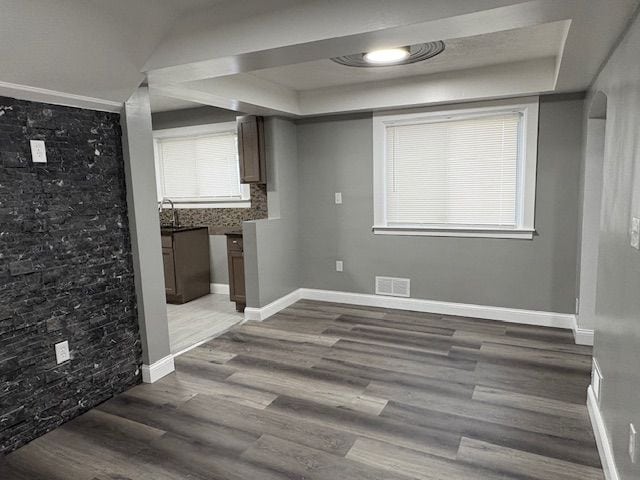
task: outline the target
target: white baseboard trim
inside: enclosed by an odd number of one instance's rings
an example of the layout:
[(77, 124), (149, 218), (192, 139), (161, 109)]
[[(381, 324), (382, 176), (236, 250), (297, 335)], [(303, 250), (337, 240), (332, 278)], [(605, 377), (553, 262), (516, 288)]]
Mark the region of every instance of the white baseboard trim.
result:
[(142, 377), (144, 383), (154, 383), (175, 370), (174, 359), (174, 355), (169, 355), (150, 365), (142, 364)]
[(215, 294), (229, 294), (230, 292), (229, 288), (229, 284), (214, 283), (210, 283), (210, 293)]
[(304, 299), (375, 307), (379, 307), (439, 314), (488, 319), (521, 324), (569, 329), (573, 331), (577, 343), (587, 345), (593, 345), (593, 331), (578, 328), (575, 314), (568, 314), (478, 305), (436, 301), (412, 298), (405, 298), (327, 290), (301, 288), (261, 308), (254, 308), (246, 307), (245, 312), (245, 319), (262, 321), (299, 300)]
[(601, 461), (604, 474), (606, 480), (620, 480), (613, 452), (604, 421), (599, 408), (595, 393), (590, 385), (588, 391), (587, 406), (595, 437)]
[(575, 325), (575, 315), (567, 314), (498, 307), (437, 301), (412, 298), (391, 297), (376, 295), (312, 289), (302, 289), (301, 298), (315, 300), (358, 305), (397, 309), (439, 314), (496, 320), (513, 323), (563, 328), (573, 330)]
[(594, 330), (590, 329), (586, 329), (576, 326), (574, 329), (575, 343), (579, 345), (594, 346)]
[(62, 92), (31, 86), (4, 82), (0, 82), (0, 96), (3, 96), (25, 100), (80, 108), (119, 113), (122, 109), (124, 103)]
[(301, 299), (301, 293), (304, 289), (298, 289), (260, 308), (246, 307), (244, 313), (246, 321), (252, 320), (255, 321), (262, 321), (284, 309)]

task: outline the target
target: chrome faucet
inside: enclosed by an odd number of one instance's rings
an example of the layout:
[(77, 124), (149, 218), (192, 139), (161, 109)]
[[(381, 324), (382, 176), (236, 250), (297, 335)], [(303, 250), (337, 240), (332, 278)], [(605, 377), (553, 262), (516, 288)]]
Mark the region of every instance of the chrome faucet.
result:
[(171, 227), (175, 228), (179, 227), (179, 218), (178, 213), (175, 208), (174, 202), (170, 199), (164, 196), (160, 202), (159, 200), (158, 212), (161, 214), (164, 208), (164, 204), (168, 202), (171, 207), (172, 218)]

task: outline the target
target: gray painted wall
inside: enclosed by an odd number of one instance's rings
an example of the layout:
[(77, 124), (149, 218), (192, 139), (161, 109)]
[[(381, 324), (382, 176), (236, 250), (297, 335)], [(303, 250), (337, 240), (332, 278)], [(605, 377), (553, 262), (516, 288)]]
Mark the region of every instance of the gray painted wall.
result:
[[(300, 223), (300, 274), (302, 287), (373, 293), (376, 274), (411, 278), (412, 297), (434, 300), (567, 313), (573, 313), (575, 308), (577, 241), (578, 195), (582, 134), (583, 99), (572, 97), (546, 97), (541, 99), (536, 217), (537, 236), (531, 240), (382, 236), (371, 233), (373, 221), (372, 178), (372, 121), (370, 116), (320, 118), (300, 121), (298, 127)], [(343, 205), (334, 205), (334, 192), (343, 192)], [(344, 273), (335, 272), (335, 262), (338, 258), (344, 261)]]
[(265, 124), (265, 147), (267, 152), (268, 180), (267, 190), (269, 210), (269, 218), (244, 223), (245, 272), (247, 293), (247, 306), (252, 307), (263, 306), (291, 292), (300, 286), (299, 272), (298, 209), (298, 160), (296, 126), (291, 120), (277, 118), (267, 118)]
[(200, 107), (173, 111), (157, 112), (152, 114), (152, 119), (153, 129), (157, 130), (218, 123), (235, 121), (237, 116), (242, 114), (234, 111), (213, 107)]
[(605, 126), (605, 120), (589, 118), (586, 123), (584, 159), (582, 167), (581, 188), (581, 197), (580, 248), (578, 277), (579, 285), (579, 323), (582, 328), (594, 329), (596, 322), (596, 297), (597, 263), (599, 244), (599, 230), (602, 193), (602, 181), (604, 158)]
[[(640, 61), (640, 21), (637, 17), (628, 33), (608, 62), (592, 88), (588, 101), (599, 91), (604, 91), (608, 100), (605, 155), (602, 196), (602, 216), (599, 222), (599, 251), (597, 272), (596, 323), (594, 354), (604, 375), (600, 405), (622, 480), (640, 479), (640, 461), (633, 466), (627, 453), (629, 423), (634, 422), (638, 430), (640, 423), (640, 252), (630, 247), (630, 221), (633, 216), (640, 217)], [(597, 216), (599, 212), (594, 210), (591, 215)]]
[(227, 249), (226, 242), (226, 236), (222, 235), (209, 235), (210, 257), (211, 283), (222, 284), (229, 284)]

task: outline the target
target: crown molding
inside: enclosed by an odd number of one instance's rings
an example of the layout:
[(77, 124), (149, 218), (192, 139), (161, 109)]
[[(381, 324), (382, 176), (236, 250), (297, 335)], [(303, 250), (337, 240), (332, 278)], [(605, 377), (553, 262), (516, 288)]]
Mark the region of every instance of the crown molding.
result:
[(122, 110), (123, 104), (119, 102), (112, 101), (91, 97), (62, 92), (36, 87), (5, 82), (0, 82), (0, 96), (2, 96), (24, 100), (79, 108), (118, 113)]

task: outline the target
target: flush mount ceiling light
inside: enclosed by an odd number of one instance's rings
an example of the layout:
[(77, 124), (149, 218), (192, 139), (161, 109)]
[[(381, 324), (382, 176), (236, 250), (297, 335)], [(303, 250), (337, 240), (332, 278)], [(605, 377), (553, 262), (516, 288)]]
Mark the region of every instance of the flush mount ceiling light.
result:
[(375, 50), (370, 52), (355, 54), (332, 58), (331, 60), (342, 65), (354, 67), (374, 67), (404, 65), (419, 62), (433, 57), (441, 53), (445, 50), (445, 44), (441, 41), (436, 41), (403, 47)]
[(365, 61), (371, 64), (394, 64), (402, 61), (408, 58), (410, 54), (409, 47), (403, 47), (401, 48), (396, 48), (376, 50), (366, 53), (365, 53), (363, 57)]

